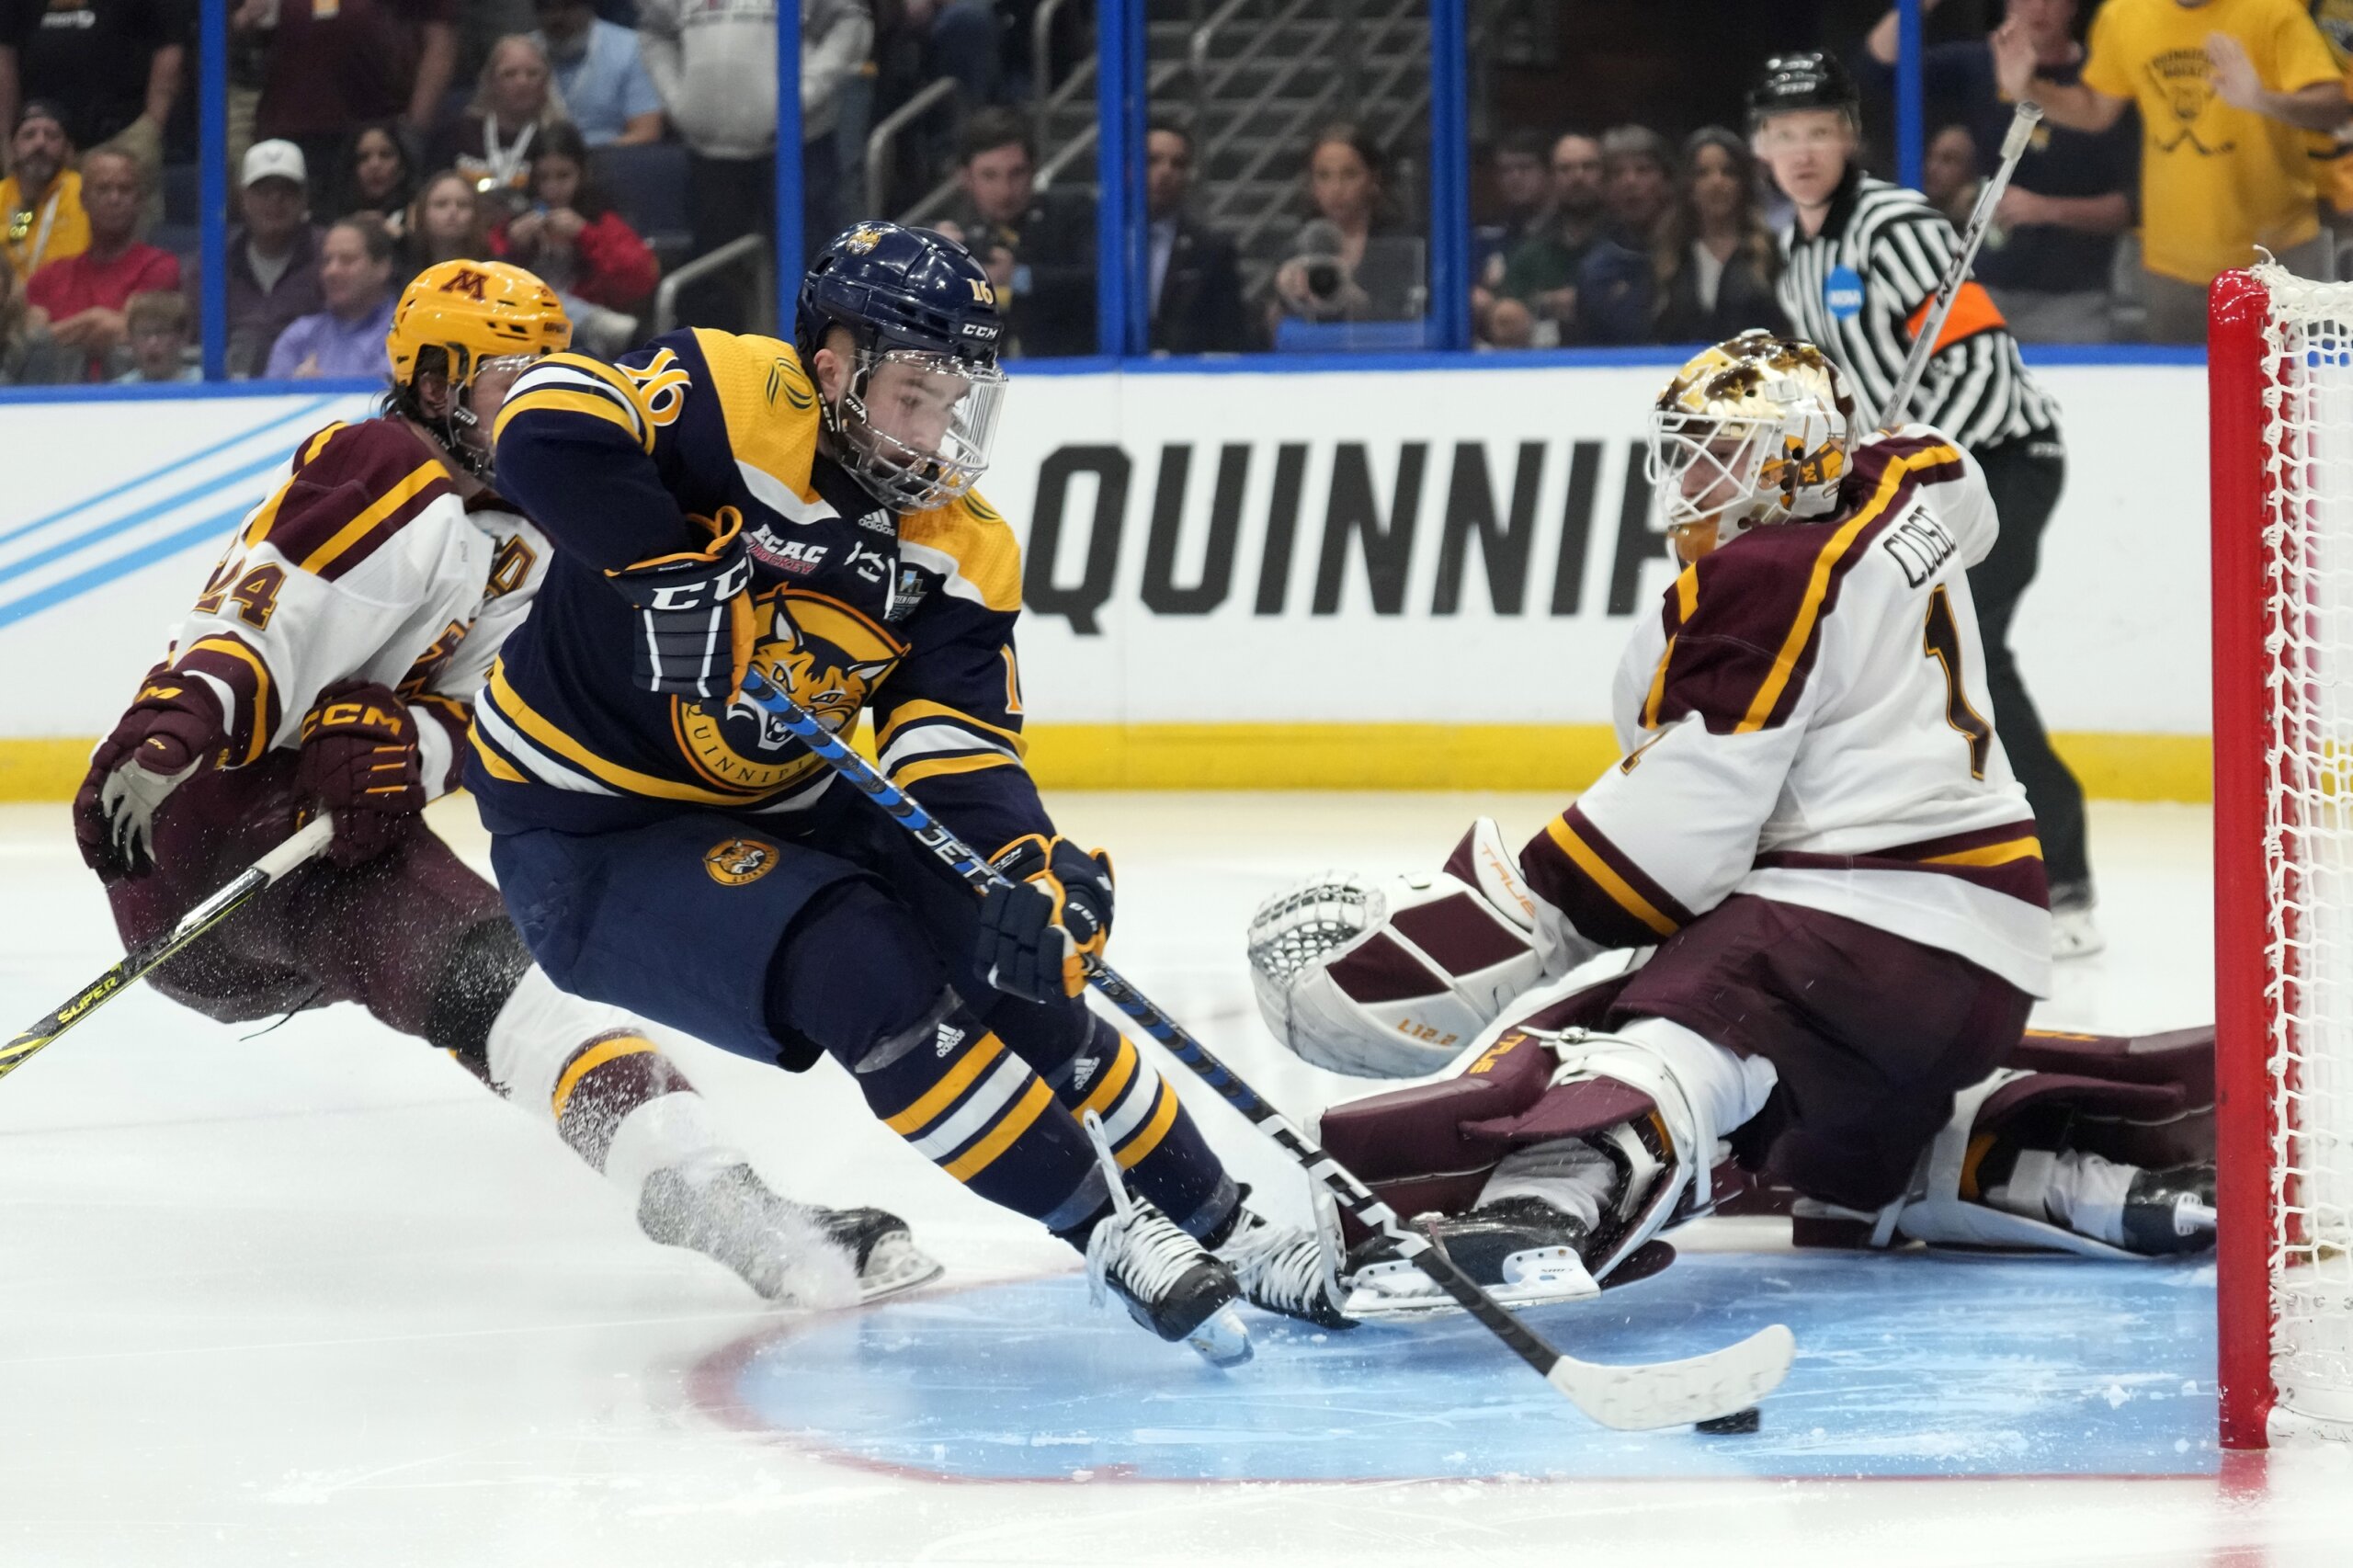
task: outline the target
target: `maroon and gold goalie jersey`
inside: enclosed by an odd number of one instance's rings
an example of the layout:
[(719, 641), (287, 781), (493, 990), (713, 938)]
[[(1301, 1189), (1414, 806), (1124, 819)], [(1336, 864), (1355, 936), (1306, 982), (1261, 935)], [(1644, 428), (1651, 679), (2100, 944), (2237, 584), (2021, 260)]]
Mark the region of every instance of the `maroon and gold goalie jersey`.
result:
[(871, 707), (884, 770), (968, 840), (986, 847), (1051, 828), (1026, 771), (1013, 633), (1019, 603), (1019, 552), (1008, 525), (973, 494), (917, 515), (894, 517), (818, 450), (818, 394), (788, 343), (700, 329), (671, 333), (610, 366), (574, 353), (543, 359), (517, 381), (496, 423), (500, 479), (557, 545), (538, 610), (506, 647), (479, 707), (469, 778), (491, 830), (611, 831), (688, 808), (789, 818), (810, 810), (833, 786), (834, 774), (801, 744), (762, 724), (749, 705), (653, 694), (631, 679), (632, 646), (642, 623), (606, 574), (657, 557), (704, 549), (722, 507), (740, 509), (754, 566), (755, 666), (828, 726), (846, 732)]

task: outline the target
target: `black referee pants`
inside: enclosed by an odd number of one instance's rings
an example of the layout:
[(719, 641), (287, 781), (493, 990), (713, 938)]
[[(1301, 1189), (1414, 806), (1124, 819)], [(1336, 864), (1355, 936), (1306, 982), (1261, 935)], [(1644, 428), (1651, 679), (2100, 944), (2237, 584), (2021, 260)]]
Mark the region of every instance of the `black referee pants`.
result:
[(2064, 459), (2056, 441), (2021, 440), (1972, 449), (1986, 480), (1999, 521), (1999, 538), (1986, 559), (1968, 573), (1986, 660), (1985, 689), (1993, 703), (1998, 737), (2034, 812), (2055, 903), (2088, 895), (2090, 878), (2086, 854), (2084, 795), (2080, 783), (2052, 748), (2009, 646), (2010, 626), (2019, 600), (2035, 577), (2041, 538), (2064, 485)]

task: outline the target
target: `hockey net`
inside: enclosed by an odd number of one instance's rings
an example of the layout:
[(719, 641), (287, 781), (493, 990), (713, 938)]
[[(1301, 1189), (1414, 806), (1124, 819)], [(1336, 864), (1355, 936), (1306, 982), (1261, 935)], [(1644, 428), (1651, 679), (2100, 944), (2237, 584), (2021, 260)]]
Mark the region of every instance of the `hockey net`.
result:
[(2353, 285), (2314, 283), (2268, 265), (2218, 278), (2210, 298), (2210, 397), (2213, 541), (2217, 996), (2221, 1194), (2219, 1280), (2222, 1438), (2229, 1447), (2256, 1447), (2289, 1434), (2353, 1439)]

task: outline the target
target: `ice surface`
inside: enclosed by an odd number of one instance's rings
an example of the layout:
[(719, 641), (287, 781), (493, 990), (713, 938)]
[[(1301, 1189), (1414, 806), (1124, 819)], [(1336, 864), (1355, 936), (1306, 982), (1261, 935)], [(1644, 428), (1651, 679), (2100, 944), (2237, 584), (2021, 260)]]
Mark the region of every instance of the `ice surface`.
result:
[[(875, 1126), (837, 1073), (791, 1077), (683, 1042), (675, 1051), (765, 1172), (799, 1196), (895, 1207), (950, 1270), (936, 1291), (860, 1316), (797, 1323), (763, 1307), (717, 1265), (646, 1244), (602, 1184), (546, 1133), (434, 1053), (342, 1008), (250, 1039), (134, 991), (0, 1085), (0, 1564), (694, 1565), (864, 1562), (1404, 1564), (1580, 1562), (2345, 1564), (2353, 1453), (2215, 1460), (2209, 1286), (2197, 1268), (1813, 1259), (1778, 1252), (1770, 1223), (1728, 1221), (1680, 1238), (1699, 1254), (1608, 1306), (1658, 1303), (1648, 1318), (1596, 1326), (1593, 1357), (1723, 1344), (1776, 1310), (1799, 1329), (1802, 1359), (1756, 1437), (1604, 1437), (1459, 1323), (1330, 1337), (1267, 1324), (1256, 1364), (1211, 1374), (1113, 1317), (1089, 1318), (1068, 1251), (957, 1188)], [(1121, 967), (1293, 1114), (1362, 1087), (1286, 1061), (1260, 1039), (1238, 949), (1249, 908), (1287, 880), (1336, 863), (1379, 871), (1431, 864), (1478, 809), (1526, 832), (1553, 803), (1529, 798), (1099, 795), (1057, 801), (1071, 833), (1120, 857)], [(2066, 970), (2043, 1023), (2128, 1030), (2201, 1022), (2211, 1015), (2208, 818), (2195, 808), (2098, 805), (2091, 827), (2112, 952)], [(20, 1028), (117, 953), (102, 898), (74, 856), (61, 807), (0, 807), (0, 1023)], [(1229, 1110), (1179, 1081), (1212, 1136), (1279, 1209), (1303, 1210), (1301, 1180)], [(437, 816), (471, 854), (481, 842), (459, 801)], [(1572, 1339), (1571, 1308), (1544, 1321)]]

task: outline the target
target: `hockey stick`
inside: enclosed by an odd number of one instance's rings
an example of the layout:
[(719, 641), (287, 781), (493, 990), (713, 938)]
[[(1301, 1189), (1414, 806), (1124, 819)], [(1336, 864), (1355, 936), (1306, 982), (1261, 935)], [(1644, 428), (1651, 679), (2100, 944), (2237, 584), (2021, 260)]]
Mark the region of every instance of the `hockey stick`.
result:
[(2039, 105), (2021, 100), (2004, 137), (2001, 164), (1982, 187), (1957, 251), (1938, 286), (1920, 332), (1915, 335), (1881, 418), (1882, 428), (1892, 429), (1905, 422), (1905, 413), (2000, 199), (2029, 143), (2034, 128), (2043, 117)]
[(168, 931), (135, 948), (73, 997), (0, 1049), (0, 1077), (6, 1076), (105, 1003), (250, 902), (261, 892), (322, 851), (332, 838), (332, 818), (324, 812), (260, 858), (222, 888), (192, 909)]
[[(1113, 969), (1090, 955), (1086, 961), (1088, 983), (1282, 1148), (1356, 1220), (1386, 1238), (1518, 1356), (1597, 1423), (1618, 1429), (1637, 1430), (1710, 1421), (1746, 1410), (1784, 1379), (1795, 1352), (1788, 1327), (1777, 1324), (1727, 1348), (1691, 1358), (1656, 1364), (1607, 1365), (1568, 1358), (1506, 1311), (1420, 1233), (1408, 1229), (1387, 1205)], [(961, 880), (981, 892), (1005, 881), (990, 865), (756, 669), (745, 676), (741, 693), (883, 810)]]

